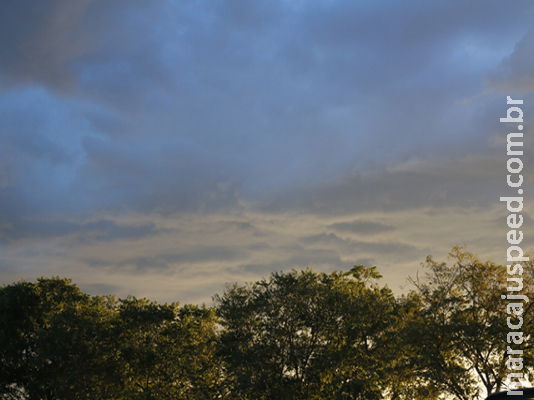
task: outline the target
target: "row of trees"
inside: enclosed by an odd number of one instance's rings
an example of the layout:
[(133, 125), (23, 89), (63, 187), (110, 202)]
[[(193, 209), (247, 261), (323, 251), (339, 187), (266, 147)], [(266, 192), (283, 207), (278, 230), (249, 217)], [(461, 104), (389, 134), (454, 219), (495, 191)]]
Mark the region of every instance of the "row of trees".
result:
[(149, 399), (212, 399), (220, 397), (221, 366), (215, 356), (217, 333), (216, 325), (218, 320), (214, 309), (189, 305), (180, 308), (177, 303), (161, 304), (131, 297), (118, 301), (112, 296), (87, 296), (67, 279), (41, 279), (35, 283), (23, 282), (1, 288), (0, 294), (0, 394), (7, 399)]
[[(112, 296), (88, 296), (65, 278), (40, 279), (33, 283), (23, 281), (0, 288), (0, 398), (11, 399), (364, 399), (436, 399), (451, 396), (459, 400), (472, 400), (505, 388), (507, 349), (506, 306), (500, 296), (506, 293), (506, 268), (491, 262), (482, 262), (462, 248), (455, 247), (449, 264), (436, 262), (430, 256), (426, 261), (427, 274), (424, 279), (411, 279), (414, 288), (407, 294), (396, 297), (389, 288), (379, 284), (380, 276), (376, 269), (357, 266), (347, 272), (319, 273), (308, 269), (300, 272), (276, 273), (269, 278), (242, 286), (232, 285), (221, 295), (214, 296), (214, 307), (159, 303), (131, 297), (119, 301)], [(523, 350), (524, 372), (533, 372), (534, 362), (531, 335), (534, 312), (529, 302), (523, 313), (525, 342), (514, 348)], [(529, 295), (532, 288), (531, 268), (524, 268), (524, 294)]]

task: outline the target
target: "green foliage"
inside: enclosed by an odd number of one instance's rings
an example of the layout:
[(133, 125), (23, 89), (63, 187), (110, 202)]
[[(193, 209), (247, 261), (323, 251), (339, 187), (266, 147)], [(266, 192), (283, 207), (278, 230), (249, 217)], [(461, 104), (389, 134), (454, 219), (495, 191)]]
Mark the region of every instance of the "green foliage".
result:
[(177, 303), (163, 305), (143, 299), (130, 298), (118, 301), (112, 296), (87, 296), (67, 279), (41, 279), (34, 283), (23, 281), (0, 288), (0, 399), (212, 399), (218, 397), (221, 368), (215, 357), (216, 329), (217, 318), (214, 310), (205, 307), (189, 306), (179, 308)]
[[(412, 280), (416, 289), (409, 294), (409, 301), (418, 305), (418, 310), (412, 314), (405, 336), (407, 344), (411, 347), (418, 375), (430, 382), (442, 392), (446, 392), (461, 400), (475, 399), (480, 397), (480, 386), (485, 387), (487, 393), (501, 390), (508, 371), (505, 364), (507, 358), (506, 335), (510, 330), (506, 323), (507, 314), (505, 303), (500, 296), (506, 293), (507, 269), (492, 262), (480, 262), (476, 256), (457, 246), (450, 252), (449, 259), (453, 261), (452, 265), (437, 262), (429, 255), (424, 266), (429, 270), (425, 280)], [(525, 341), (523, 345), (515, 347), (526, 351), (523, 355), (526, 370), (533, 370), (532, 347), (529, 341)], [(523, 316), (524, 320), (523, 329), (526, 335), (530, 335), (532, 330), (533, 310), (528, 304)], [(524, 293), (532, 298), (532, 278), (524, 276)]]
[[(211, 399), (280, 400), (286, 399), (435, 400), (454, 397), (458, 400), (473, 400), (493, 391), (505, 389), (508, 326), (505, 295), (508, 275), (506, 268), (491, 262), (482, 262), (463, 248), (455, 247), (450, 254), (450, 264), (437, 262), (429, 255), (424, 266), (428, 272), (423, 279), (412, 279), (413, 291), (396, 298), (388, 287), (379, 285), (380, 275), (376, 269), (358, 265), (347, 272), (322, 273), (309, 270), (273, 273), (269, 278), (241, 286), (232, 284), (220, 295), (214, 296), (216, 307), (159, 303), (134, 297), (118, 300), (111, 295), (90, 297), (67, 279), (41, 278), (34, 283), (23, 281), (0, 288), (0, 399), (99, 399), (122, 400), (174, 399), (203, 400)], [(524, 371), (532, 373), (534, 369), (533, 329), (534, 312), (530, 302), (525, 302), (523, 313), (524, 342), (513, 349), (522, 351)], [(533, 298), (534, 265), (524, 263), (522, 294)]]
[(216, 335), (215, 328), (217, 319), (214, 311), (205, 307), (187, 306), (180, 309), (177, 303), (161, 304), (131, 297), (122, 301), (119, 308), (121, 365), (124, 372), (125, 394), (128, 399), (214, 399), (218, 393), (221, 368), (214, 356)]
[(393, 305), (394, 299), (390, 290), (386, 288), (379, 288), (373, 281), (380, 276), (372, 269), (358, 266), (347, 273), (316, 273), (308, 269), (301, 272), (274, 273), (269, 281), (265, 280), (241, 287), (234, 285), (228, 288), (222, 296), (214, 296), (224, 329), (221, 338), (220, 350), (229, 371), (227, 382), (230, 392), (235, 392), (244, 399), (353, 399), (378, 397), (385, 378), (377, 360), (383, 347), (382, 330), (388, 322), (385, 310)]
[(61, 315), (68, 313), (70, 307), (81, 307), (90, 301), (89, 297), (81, 292), (75, 285), (70, 285), (71, 280), (55, 278), (49, 279), (41, 278), (34, 284), (22, 281), (15, 285), (5, 286), (0, 289), (0, 341), (1, 345), (0, 352), (0, 389), (6, 398), (17, 398), (22, 393), (27, 393), (31, 398), (54, 399), (57, 392), (57, 378), (56, 374), (59, 367), (57, 360), (61, 355), (46, 350), (50, 347), (49, 339), (53, 339), (54, 329)]

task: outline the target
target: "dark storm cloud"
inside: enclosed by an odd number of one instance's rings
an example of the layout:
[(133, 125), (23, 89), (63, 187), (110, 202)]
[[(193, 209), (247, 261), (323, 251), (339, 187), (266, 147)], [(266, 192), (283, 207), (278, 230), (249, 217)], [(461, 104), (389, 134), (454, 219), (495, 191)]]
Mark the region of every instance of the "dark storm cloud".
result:
[[(488, 210), (496, 203), (505, 178), (501, 117), (505, 109), (502, 92), (514, 89), (531, 100), (534, 4), (529, 0), (499, 1), (490, 0), (434, 2), (424, 1), (328, 1), (186, 0), (182, 1), (66, 0), (10, 0), (0, 3), (0, 243), (10, 250), (10, 259), (0, 264), (11, 269), (34, 260), (17, 253), (14, 241), (28, 247), (26, 255), (41, 245), (46, 254), (55, 254), (55, 243), (76, 243), (62, 265), (71, 262), (93, 266), (93, 271), (171, 272), (186, 266), (208, 270), (219, 259), (231, 269), (240, 264), (247, 274), (310, 265), (330, 265), (341, 270), (356, 251), (363, 263), (397, 252), (410, 263), (420, 245), (394, 238), (408, 226), (399, 221), (422, 209)], [(170, 249), (168, 243), (182, 233), (189, 247)], [(102, 245), (108, 240), (124, 246), (119, 253)], [(525, 155), (525, 177), (534, 163)], [(397, 213), (400, 218), (388, 223), (387, 213)], [(227, 218), (206, 222), (215, 212)], [(311, 221), (292, 224), (303, 215)], [(526, 100), (525, 115), (534, 113)], [(372, 235), (359, 242), (353, 235)], [(191, 245), (191, 236), (205, 244)], [(167, 239), (156, 245), (154, 235)]]
[[(238, 1), (194, 1), (153, 3), (93, 0), (74, 3), (58, 0), (46, 4), (32, 1), (4, 2), (0, 35), (2, 61), (0, 68), (5, 81), (41, 85), (49, 89), (5, 94), (21, 104), (2, 130), (8, 139), (3, 143), (8, 153), (22, 155), (17, 162), (2, 160), (4, 189), (27, 207), (18, 214), (97, 210), (131, 210), (161, 213), (211, 211), (237, 207), (239, 200), (262, 200), (265, 195), (290, 188), (300, 193), (302, 188), (347, 176), (348, 171), (371, 170), (405, 161), (416, 153), (427, 159), (444, 150), (451, 154), (461, 148), (477, 149), (485, 134), (472, 129), (472, 110), (456, 111), (453, 103), (480, 90), (480, 77), (497, 64), (526, 29), (533, 6), (520, 0), (512, 5), (494, 2), (409, 3), (344, 1), (309, 3)], [(514, 64), (524, 65), (527, 43), (517, 47)], [(64, 120), (45, 133), (40, 127), (52, 120)], [(9, 195), (3, 192), (1, 201), (10, 207)], [(43, 162), (47, 162), (46, 176), (39, 176)], [(56, 201), (60, 191), (70, 195)], [(363, 189), (375, 189), (365, 181)], [(60, 119), (52, 114), (62, 109)], [(35, 185), (41, 179), (49, 184)], [(66, 87), (70, 103), (64, 98)]]
[[(95, 92), (102, 91), (103, 97), (115, 93), (147, 95), (138, 88), (153, 90), (153, 85), (178, 84), (184, 89), (193, 84), (215, 89), (223, 87), (236, 91), (244, 88), (234, 84), (237, 78), (245, 79), (262, 72), (262, 66), (275, 67), (274, 72), (279, 72), (284, 60), (295, 65), (296, 73), (308, 73), (331, 78), (336, 76), (335, 63), (345, 60), (351, 65), (365, 67), (368, 75), (376, 80), (385, 78), (371, 70), (376, 66), (394, 78), (403, 65), (415, 74), (414, 66), (421, 65), (421, 58), (436, 55), (439, 46), (448, 46), (462, 34), (485, 35), (487, 39), (500, 40), (525, 26), (531, 15), (532, 5), (525, 1), (517, 1), (511, 6), (494, 1), (432, 3), (416, 1), (407, 6), (393, 1), (363, 2), (339, 1), (297, 5), (280, 1), (263, 2), (251, 1), (202, 1), (162, 2), (158, 6), (145, 2), (104, 1), (92, 0), (79, 1), (56, 0), (45, 3), (36, 1), (5, 1), (2, 5), (1, 29), (3, 70), (9, 78), (62, 86), (61, 79), (75, 75), (78, 83)], [(385, 69), (388, 61), (404, 61), (393, 68)], [(414, 57), (406, 57), (407, 50)]]
[(74, 84), (76, 78), (73, 73), (70, 63), (85, 52), (84, 42), (78, 29), (82, 17), (92, 0), (82, 0), (78, 1), (58, 0), (47, 1), (5, 0), (0, 7), (0, 68), (11, 83), (44, 84), (60, 89), (65, 89)]

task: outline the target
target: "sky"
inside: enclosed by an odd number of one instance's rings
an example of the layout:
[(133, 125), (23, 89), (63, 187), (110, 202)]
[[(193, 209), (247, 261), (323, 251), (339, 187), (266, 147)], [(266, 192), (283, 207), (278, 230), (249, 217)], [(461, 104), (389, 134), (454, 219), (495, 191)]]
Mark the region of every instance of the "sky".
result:
[(347, 271), (356, 264), (377, 267), (387, 285), (397, 293), (411, 289), (406, 278), (417, 275), (428, 254), (442, 261), (455, 244), (464, 245), (483, 259), (504, 263), (507, 246), (506, 205), (498, 198), (517, 195), (506, 183), (506, 135), (516, 129), (514, 124), (498, 122), (507, 114), (506, 96), (524, 100), (524, 242), (525, 250), (534, 247), (533, 203), (534, 149), (534, 3), (530, 0), (412, 1), (374, 0), (163, 0), (155, 2), (140, 0), (4, 0), (0, 5), (0, 284), (53, 276), (68, 277), (88, 294), (144, 297), (162, 302), (211, 303), (213, 294), (223, 292), (227, 284), (253, 282), (276, 272), (309, 267), (320, 272)]

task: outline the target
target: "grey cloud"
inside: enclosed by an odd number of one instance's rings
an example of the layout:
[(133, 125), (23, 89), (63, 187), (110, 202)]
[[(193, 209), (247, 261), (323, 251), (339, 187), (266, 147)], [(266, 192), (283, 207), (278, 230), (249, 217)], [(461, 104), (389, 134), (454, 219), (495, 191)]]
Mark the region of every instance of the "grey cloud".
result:
[(19, 219), (41, 217), (52, 209), (57, 215), (83, 209), (84, 199), (77, 197), (70, 191), (76, 172), (76, 166), (81, 160), (82, 152), (77, 139), (85, 133), (84, 121), (76, 118), (74, 114), (79, 103), (75, 101), (65, 103), (41, 88), (27, 88), (23, 90), (9, 92), (0, 97), (0, 181), (0, 219), (15, 225)]
[[(7, 93), (0, 97), (0, 150), (7, 156), (13, 157), (15, 165), (21, 172), (33, 163), (42, 162), (58, 168), (63, 165), (72, 166), (76, 157), (75, 154), (58, 131), (71, 126), (72, 121), (69, 117), (68, 106), (64, 104), (40, 89), (29, 89), (18, 92)], [(76, 138), (77, 134), (71, 134), (71, 137)]]
[[(169, 263), (159, 257), (138, 257), (132, 258), (117, 263), (116, 268), (120, 270), (120, 269), (129, 268), (133, 267), (136, 272), (146, 272), (163, 271), (171, 269)], [(115, 269), (112, 265), (111, 269)]]
[[(205, 155), (197, 153), (194, 149), (188, 149), (171, 144), (163, 149), (160, 144), (143, 139), (136, 143), (122, 144), (95, 138), (85, 138), (84, 145), (90, 163), (84, 168), (78, 188), (82, 191), (84, 185), (94, 188), (88, 195), (106, 208), (119, 208), (140, 210), (144, 212), (155, 211), (164, 214), (183, 211), (203, 212), (223, 209), (237, 205), (239, 190), (234, 183), (224, 181), (224, 177), (212, 162), (205, 159)], [(121, 204), (116, 204), (118, 198)]]
[(514, 91), (522, 93), (534, 91), (534, 58), (532, 50), (534, 46), (534, 29), (530, 29), (515, 46), (514, 50), (508, 57), (504, 58), (496, 70), (487, 74), (486, 79), (486, 83), (489, 88), (494, 90), (498, 90), (502, 92), (510, 91)]
[(413, 257), (418, 255), (418, 249), (415, 245), (399, 242), (394, 242), (390, 241), (384, 242), (368, 242), (358, 241), (354, 243), (354, 249), (358, 251), (371, 253), (378, 254), (391, 254), (398, 255), (400, 259), (400, 257)]
[[(54, 87), (72, 86), (75, 78), (88, 94), (108, 96), (125, 102), (142, 94), (153, 93), (154, 86), (163, 88), (177, 84), (183, 94), (190, 91), (192, 81), (213, 89), (218, 86), (237, 90), (235, 78), (251, 79), (259, 70), (247, 77), (259, 63), (270, 60), (264, 56), (273, 52), (278, 65), (292, 58), (298, 49), (308, 49), (309, 54), (297, 69), (315, 71), (323, 59), (316, 49), (335, 55), (337, 46), (366, 46), (364, 54), (370, 55), (366, 68), (395, 60), (412, 67), (418, 63), (417, 58), (430, 53), (422, 51), (441, 44), (449, 38), (468, 31), (490, 32), (498, 27), (501, 37), (511, 19), (517, 27), (524, 26), (527, 20), (525, 9), (531, 9), (531, 4), (518, 0), (512, 6), (493, 2), (452, 2), (440, 4), (421, 2), (411, 3), (409, 7), (388, 1), (364, 4), (345, 1), (309, 4), (304, 7), (285, 2), (225, 1), (214, 4), (208, 1), (166, 3), (162, 6), (136, 1), (129, 2), (86, 0), (73, 3), (65, 0), (54, 0), (46, 3), (27, 1), (4, 1), (1, 16), (2, 69), (11, 80), (47, 83)], [(400, 57), (399, 48), (416, 48), (411, 57)], [(339, 61), (355, 56), (345, 51), (345, 57), (334, 57)], [(206, 62), (216, 64), (217, 68), (207, 67)], [(356, 57), (349, 63), (354, 64), (363, 57)], [(305, 66), (315, 59), (314, 68)]]
[[(463, 147), (478, 147), (473, 131), (450, 118), (445, 118), (453, 100), (476, 93), (480, 81), (459, 62), (451, 67), (442, 59), (453, 60), (452, 51), (461, 40), (472, 37), (485, 43), (493, 25), (488, 22), (499, 14), (499, 24), (525, 26), (525, 16), (515, 7), (477, 2), (470, 4), (400, 6), (389, 2), (358, 5), (344, 1), (302, 6), (280, 2), (221, 2), (212, 7), (210, 2), (182, 2), (159, 7), (142, 2), (85, 2), (75, 6), (56, 0), (38, 17), (39, 6), (29, 1), (27, 16), (14, 1), (7, 3), (19, 17), (38, 27), (27, 32), (28, 38), (19, 38), (11, 24), (4, 27), (12, 50), (28, 39), (38, 44), (38, 30), (53, 32), (64, 54), (46, 53), (62, 77), (67, 64), (76, 70), (76, 96), (94, 103), (94, 109), (107, 111), (83, 110), (80, 117), (89, 125), (78, 153), (38, 134), (18, 137), (26, 152), (46, 157), (53, 163), (71, 165), (69, 173), (75, 175), (70, 204), (84, 204), (78, 208), (109, 210), (129, 209), (161, 213), (211, 211), (238, 207), (239, 200), (262, 200), (276, 191), (340, 179), (350, 170), (374, 169), (404, 161), (417, 151), (428, 159), (449, 142), (448, 155)], [(54, 208), (54, 190), (21, 181), (32, 198), (49, 198), (48, 207)], [(398, 11), (399, 15), (384, 13), (384, 5)], [(485, 16), (480, 23), (475, 11), (482, 7)], [(505, 33), (508, 41), (521, 27)], [(74, 29), (74, 43), (65, 37)], [(62, 171), (52, 175), (60, 183)], [(368, 181), (362, 187), (376, 190)], [(80, 28), (73, 28), (72, 21), (80, 22)], [(35, 75), (35, 80), (54, 81)], [(386, 76), (397, 83), (390, 86)], [(16, 165), (5, 169), (16, 171)]]
[(285, 11), (283, 2), (276, 0), (267, 3), (250, 0), (235, 0), (237, 1), (220, 2), (217, 6), (219, 16), (222, 21), (227, 22), (221, 26), (231, 25), (248, 32), (258, 31), (268, 29), (274, 23), (276, 23), (277, 19), (283, 16)]
[(461, 158), (428, 160), (423, 162), (408, 164), (403, 168), (400, 167), (359, 174), (333, 182), (275, 196), (272, 200), (260, 203), (258, 208), (275, 212), (286, 212), (290, 210), (297, 210), (328, 215), (343, 215), (374, 210), (381, 211), (406, 210), (432, 206), (438, 208), (446, 206), (468, 207), (477, 206), (488, 206), (499, 201), (494, 195), (496, 187), (501, 187), (506, 178), (502, 165), (506, 165), (502, 154), (490, 157), (470, 156)]
[[(534, 8), (529, 0), (520, 0), (512, 6), (496, 1), (488, 1), (478, 0), (467, 3), (460, 0), (455, 0), (445, 3), (430, 3), (423, 0), (417, 0), (407, 5), (392, 1), (371, 2), (362, 4), (346, 0), (342, 1), (316, 3), (312, 6), (306, 8), (304, 22), (308, 24), (310, 35), (317, 41), (333, 46), (340, 45), (351, 46), (363, 44), (381, 51), (387, 48), (397, 51), (399, 45), (411, 47), (421, 47), (431, 52), (449, 45), (447, 42), (467, 33), (474, 35), (484, 35), (497, 41), (510, 34), (520, 31), (530, 24), (529, 14)], [(509, 21), (517, 21), (512, 26)], [(423, 46), (431, 44), (433, 48)]]
[(119, 225), (112, 221), (106, 220), (101, 220), (94, 223), (85, 224), (84, 229), (97, 232), (94, 236), (95, 240), (103, 241), (116, 240), (134, 240), (144, 238), (163, 233), (170, 233), (168, 229), (155, 228), (155, 224), (151, 223), (139, 225)]
[(0, 228), (1, 236), (5, 239), (7, 239), (6, 234), (7, 230), (10, 229), (13, 224), (20, 220), (20, 216), (30, 213), (32, 208), (26, 199), (23, 192), (18, 188), (9, 186), (0, 187)]
[(76, 237), (78, 241), (88, 242), (93, 241), (134, 240), (145, 238), (152, 236), (159, 233), (168, 233), (168, 230), (156, 228), (153, 223), (138, 225), (120, 225), (110, 220), (101, 220), (94, 222), (81, 223), (62, 220), (52, 221), (29, 220), (25, 219), (16, 222), (11, 228), (5, 229), (2, 234), (5, 239), (9, 241), (14, 241), (22, 239), (44, 239), (72, 235)]
[(251, 223), (243, 221), (226, 221), (228, 222), (224, 222), (221, 224), (225, 227), (234, 228), (238, 230), (254, 230), (256, 229)]
[(3, 140), (0, 142), (4, 151), (8, 152), (12, 155), (18, 156), (18, 162), (25, 158), (33, 160), (43, 159), (54, 165), (67, 164), (71, 164), (73, 160), (70, 154), (62, 146), (43, 135), (33, 134), (33, 132), (23, 131), (17, 131), (12, 133), (2, 132)]
[[(390, 237), (403, 234), (401, 228), (374, 223), (368, 213), (451, 208), (458, 210), (493, 207), (505, 182), (502, 131), (498, 120), (505, 108), (499, 90), (531, 88), (532, 35), (532, 1), (505, 2), (489, 0), (434, 2), (419, 0), (402, 4), (392, 0), (365, 2), (338, 0), (325, 2), (232, 0), (228, 1), (194, 0), (153, 2), (112, 0), (52, 1), (7, 0), (0, 5), (0, 225), (3, 244), (26, 238), (31, 245), (45, 238), (70, 237), (89, 244), (122, 239), (127, 243), (160, 234), (172, 235), (150, 224), (130, 225), (114, 222), (113, 216), (133, 212), (149, 217), (231, 212), (236, 221), (218, 222), (204, 231), (201, 223), (192, 230), (197, 238), (227, 234), (262, 241), (236, 245), (235, 249), (210, 245), (162, 251), (156, 256), (125, 253), (114, 263), (107, 259), (86, 260), (86, 264), (102, 270), (180, 272), (181, 264), (204, 265), (221, 260), (249, 272), (316, 265), (346, 269), (339, 253), (358, 254), (371, 261), (375, 251), (394, 260), (396, 251), (410, 261), (415, 249)], [(260, 218), (265, 213), (330, 216), (322, 234), (306, 237), (295, 227), (274, 227)], [(276, 247), (284, 228), (289, 242), (286, 248)], [(377, 235), (360, 242), (345, 238), (373, 233)], [(525, 94), (525, 114), (531, 113), (531, 93)], [(256, 251), (273, 254), (269, 261), (254, 257)], [(531, 157), (525, 156), (525, 176), (531, 175)], [(240, 211), (261, 216), (247, 223)]]
[[(160, 48), (154, 40), (155, 21), (163, 12), (143, 1), (97, 0), (84, 0), (73, 2), (66, 0), (54, 0), (44, 3), (36, 0), (13, 1), (9, 0), (2, 3), (2, 10), (0, 20), (0, 56), (0, 69), (4, 74), (7, 85), (20, 84), (33, 84), (42, 85), (65, 94), (73, 95), (86, 83), (85, 95), (91, 96), (97, 94), (101, 95), (101, 99), (111, 96), (118, 100), (116, 88), (131, 94), (133, 88), (138, 89), (137, 83), (149, 81), (148, 74), (142, 75), (134, 73), (138, 71), (151, 72), (156, 82), (159, 67), (150, 61)], [(107, 81), (109, 88), (103, 92), (104, 86), (92, 85), (87, 72), (100, 73), (104, 79), (111, 72), (119, 79)], [(132, 68), (137, 64), (144, 68)], [(121, 99), (128, 100), (127, 94)], [(139, 95), (139, 91), (133, 91)]]
[[(0, 260), (0, 273), (3, 274), (7, 275), (8, 274), (12, 274), (16, 273), (17, 270), (16, 265), (10, 262), (2, 260)], [(1, 243), (0, 243), (0, 248), (5, 244)]]
[(321, 243), (324, 244), (342, 244), (344, 245), (349, 243), (351, 241), (343, 239), (336, 235), (332, 233), (326, 234), (325, 232), (320, 234), (306, 236), (301, 239), (304, 243), (311, 244)]
[(138, 257), (132, 257), (124, 259), (121, 261), (115, 261), (103, 258), (93, 257), (86, 257), (82, 259), (82, 262), (92, 268), (100, 270), (119, 272), (122, 271), (131, 271), (135, 273), (143, 273), (166, 272), (171, 269), (170, 263), (158, 256), (140, 256)]
[(250, 235), (254, 237), (263, 237), (267, 235), (261, 229), (250, 223), (245, 221), (226, 221), (222, 222), (218, 222), (217, 225), (219, 228), (218, 233), (225, 234), (229, 232), (245, 232)]
[[(403, 255), (414, 252), (416, 251), (416, 247), (410, 244), (389, 241), (385, 242), (379, 241), (359, 241), (348, 239), (344, 239), (332, 233), (327, 234), (322, 233), (314, 235), (302, 237), (301, 241), (310, 245), (335, 246), (345, 251), (358, 252), (365, 252), (387, 254), (395, 254)], [(303, 251), (309, 251), (309, 248)]]
[(329, 271), (338, 270), (348, 270), (353, 266), (352, 263), (342, 261), (337, 252), (333, 250), (319, 249), (309, 249), (298, 255), (292, 255), (283, 260), (269, 263), (244, 263), (230, 270), (239, 273), (252, 274), (266, 277), (270, 273), (278, 271), (287, 271), (291, 269), (296, 269), (298, 270), (309, 267), (316, 269), (326, 267)]
[(395, 229), (395, 227), (390, 225), (369, 221), (363, 220), (356, 220), (351, 222), (340, 222), (329, 225), (328, 224), (328, 228), (344, 232), (350, 232), (359, 234), (372, 235), (387, 232)]
[(88, 6), (93, 0), (85, 0), (73, 2), (66, 0), (55, 0), (46, 2), (9, 0), (2, 2), (0, 17), (0, 68), (11, 82), (47, 84), (64, 91), (75, 83), (75, 77), (72, 72), (70, 63), (84, 52), (84, 40), (77, 28)]
[(185, 268), (184, 264), (191, 264), (202, 265), (203, 263), (216, 262), (222, 263), (232, 261), (243, 257), (244, 253), (242, 249), (220, 246), (205, 246), (178, 252), (163, 252), (160, 255), (131, 257), (115, 262), (97, 257), (87, 258), (83, 260), (89, 266), (97, 269), (114, 270), (120, 271), (133, 268), (137, 272), (147, 273), (152, 272), (182, 272)]
[(216, 261), (222, 262), (235, 260), (243, 256), (243, 252), (237, 247), (209, 246), (199, 247), (199, 248), (177, 253), (163, 255), (162, 258), (168, 262), (177, 263), (198, 263)]
[[(398, 92), (404, 80), (425, 82), (428, 91), (433, 93), (434, 103), (444, 97), (474, 89), (478, 83), (468, 65), (470, 60), (466, 57), (463, 68), (454, 68), (454, 77), (450, 68), (452, 55), (469, 42), (483, 48), (494, 49), (527, 28), (530, 22), (524, 10), (532, 10), (532, 5), (526, 2), (516, 3), (513, 8), (504, 3), (475, 1), (469, 3), (458, 1), (437, 4), (421, 1), (412, 2), (409, 6), (391, 1), (368, 3), (357, 3), (349, 1), (316, 3), (306, 8), (301, 23), (306, 42), (300, 44), (301, 51), (309, 53), (302, 63), (312, 63), (316, 66), (310, 70), (315, 74), (318, 69), (330, 78), (326, 82), (336, 88), (336, 96), (345, 95), (358, 89), (364, 90), (370, 100), (376, 91), (383, 88), (392, 94)], [(435, 85), (442, 86), (438, 96)], [(419, 107), (428, 107), (422, 102), (418, 102)], [(439, 82), (434, 81), (437, 74), (440, 78)], [(433, 71), (432, 76), (428, 75), (429, 70)], [(395, 82), (395, 87), (391, 87), (391, 82)], [(447, 68), (442, 64), (447, 61)], [(479, 67), (475, 73), (481, 72)]]
[(273, 250), (273, 247), (267, 242), (257, 242), (259, 243), (254, 243), (247, 246), (246, 247), (247, 250), (254, 251)]

